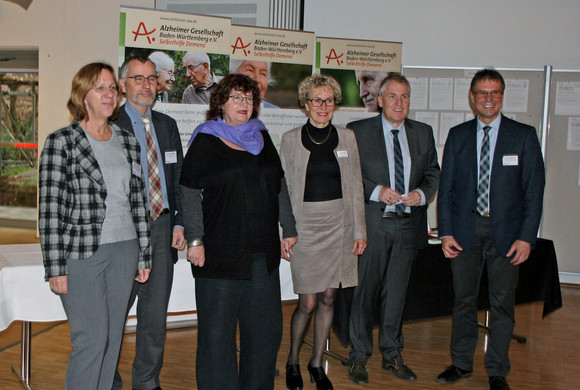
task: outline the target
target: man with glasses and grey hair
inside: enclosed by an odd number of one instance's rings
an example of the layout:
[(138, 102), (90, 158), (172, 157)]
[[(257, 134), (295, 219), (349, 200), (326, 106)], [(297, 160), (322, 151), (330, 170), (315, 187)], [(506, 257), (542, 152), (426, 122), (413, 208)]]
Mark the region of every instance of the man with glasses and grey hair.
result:
[(210, 61), (209, 57), (206, 53), (189, 51), (183, 57), (183, 65), (186, 71), (186, 75), (190, 83), (183, 93), (182, 99), (182, 103), (193, 104), (209, 104), (209, 100), (213, 87), (223, 78), (214, 74), (210, 69)]
[(150, 54), (148, 58), (155, 64), (155, 66), (158, 78), (157, 93), (157, 101), (165, 103), (169, 102), (168, 93), (171, 89), (172, 85), (175, 80), (174, 72), (175, 70), (175, 64), (172, 58), (164, 52), (157, 51)]
[[(160, 389), (159, 378), (162, 369), (166, 330), (167, 309), (171, 291), (174, 271), (174, 264), (177, 260), (177, 250), (185, 249), (184, 229), (181, 220), (181, 188), (179, 182), (183, 157), (180, 135), (175, 120), (164, 114), (152, 110), (151, 106), (156, 99), (158, 84), (158, 78), (154, 63), (145, 57), (135, 57), (125, 61), (121, 68), (119, 82), (127, 101), (120, 109), (118, 119), (114, 122), (119, 126), (132, 132), (137, 139), (141, 148), (141, 166), (133, 167), (133, 173), (143, 176), (148, 200), (151, 236), (152, 272), (147, 283), (134, 283), (128, 311), (138, 297), (137, 312), (136, 349), (132, 372), (132, 388), (142, 390)], [(117, 371), (112, 389), (122, 389), (122, 379)]]

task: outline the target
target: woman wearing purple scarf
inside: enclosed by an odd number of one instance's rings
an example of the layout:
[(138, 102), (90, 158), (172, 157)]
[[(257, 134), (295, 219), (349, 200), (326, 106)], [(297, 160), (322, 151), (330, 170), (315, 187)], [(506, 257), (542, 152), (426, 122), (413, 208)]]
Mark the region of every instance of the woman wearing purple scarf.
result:
[[(187, 258), (191, 263), (195, 282), (198, 324), (198, 341), (196, 371), (198, 389), (214, 390), (273, 389), (276, 360), (282, 333), (282, 317), (279, 274), (280, 251), (279, 222), (283, 229), (282, 247), (289, 251), (298, 239), (280, 159), (264, 124), (257, 119), (260, 102), (260, 94), (257, 84), (245, 75), (231, 74), (224, 77), (215, 88), (210, 98), (210, 106), (206, 116), (207, 122), (196, 128), (183, 164), (181, 179), (185, 208), (183, 216), (188, 247)], [(236, 329), (239, 322), (240, 333), (240, 360), (238, 368), (236, 349)]]

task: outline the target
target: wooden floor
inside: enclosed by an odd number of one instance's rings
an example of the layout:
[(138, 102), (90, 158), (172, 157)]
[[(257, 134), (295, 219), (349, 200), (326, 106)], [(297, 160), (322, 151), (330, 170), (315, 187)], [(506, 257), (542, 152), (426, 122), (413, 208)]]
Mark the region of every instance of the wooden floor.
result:
[[(512, 389), (575, 389), (580, 387), (580, 288), (572, 286), (562, 286), (564, 307), (542, 320), (542, 304), (538, 303), (516, 306), (516, 332), (527, 337), (527, 344), (512, 343), (510, 354), (512, 369), (509, 379)], [(434, 379), (449, 363), (450, 318), (405, 323), (406, 348), (403, 355), (407, 363), (418, 374), (418, 381), (413, 383), (405, 382), (382, 370), (380, 354), (375, 352), (367, 364), (371, 383), (365, 386), (355, 385), (348, 380), (348, 369), (335, 359), (327, 358), (325, 363), (329, 377), (337, 389), (487, 389), (487, 378), (483, 365), (485, 334), (481, 332), (477, 350), (473, 377), (454, 385), (439, 385)], [(63, 389), (67, 359), (70, 349), (68, 326), (66, 322), (47, 324), (33, 324), (31, 388), (35, 390)], [(195, 389), (195, 355), (197, 331), (195, 327), (168, 330), (164, 366), (161, 378), (161, 384), (164, 390)], [(21, 390), (17, 377), (11, 371), (11, 365), (20, 361), (20, 340), (21, 324), (16, 322), (0, 334), (0, 390)], [(284, 367), (289, 349), (289, 323), (294, 304), (283, 305), (284, 318), (284, 333), (277, 366), (281, 374), (276, 380), (275, 389), (285, 389)], [(124, 378), (130, 378), (131, 364), (134, 352), (135, 334), (125, 334), (119, 369)], [(312, 349), (305, 344), (301, 352), (302, 372), (305, 382), (305, 390), (316, 389), (308, 381), (306, 366)], [(330, 349), (347, 356), (347, 351), (332, 337)], [(128, 382), (124, 389), (131, 389)]]

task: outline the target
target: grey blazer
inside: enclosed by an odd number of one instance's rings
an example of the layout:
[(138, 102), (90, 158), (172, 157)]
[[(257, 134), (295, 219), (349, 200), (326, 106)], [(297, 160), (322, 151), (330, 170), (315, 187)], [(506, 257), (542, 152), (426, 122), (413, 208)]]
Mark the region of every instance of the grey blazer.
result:
[[(361, 165), (366, 205), (366, 223), (369, 231), (376, 231), (381, 220), (385, 205), (381, 202), (370, 201), (370, 196), (377, 185), (390, 186), (389, 179), (389, 168), (383, 131), (381, 114), (374, 117), (349, 123), (347, 127), (354, 130), (361, 157)], [(409, 184), (410, 190), (421, 189), (428, 201), (435, 195), (439, 181), (440, 172), (434, 140), (432, 128), (426, 124), (405, 118), (405, 128), (407, 135), (411, 160), (411, 170)], [(422, 249), (427, 243), (427, 205), (411, 207), (411, 214), (418, 247)]]
[[(334, 152), (340, 168), (342, 193), (345, 209), (345, 223), (354, 225), (354, 235), (353, 240), (366, 240), (366, 229), (364, 211), (364, 198), (359, 155), (356, 140), (353, 132), (345, 128), (337, 128), (339, 140), (338, 145)], [(304, 193), (306, 173), (310, 152), (302, 145), (301, 136), (301, 127), (290, 130), (283, 135), (280, 150), (281, 161), (289, 191), (292, 208), (297, 223), (299, 225)]]

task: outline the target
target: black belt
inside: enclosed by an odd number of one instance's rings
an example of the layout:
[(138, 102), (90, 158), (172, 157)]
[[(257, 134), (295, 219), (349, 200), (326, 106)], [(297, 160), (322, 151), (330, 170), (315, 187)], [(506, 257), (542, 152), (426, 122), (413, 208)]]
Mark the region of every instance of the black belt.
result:
[(403, 219), (410, 218), (411, 214), (410, 213), (406, 213), (398, 214), (396, 212), (388, 211), (383, 214), (383, 218), (392, 219)]

